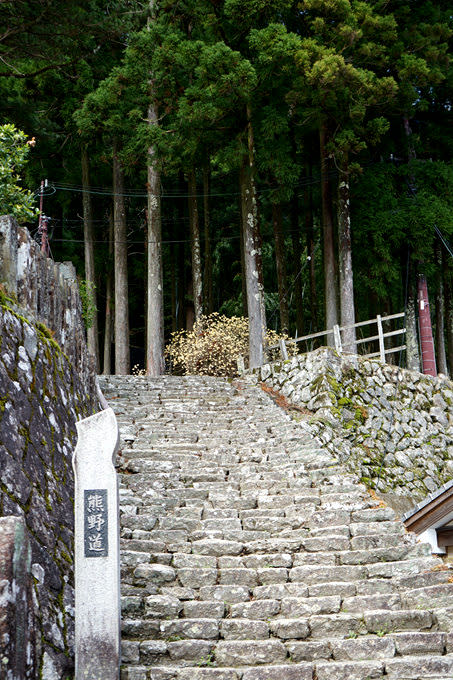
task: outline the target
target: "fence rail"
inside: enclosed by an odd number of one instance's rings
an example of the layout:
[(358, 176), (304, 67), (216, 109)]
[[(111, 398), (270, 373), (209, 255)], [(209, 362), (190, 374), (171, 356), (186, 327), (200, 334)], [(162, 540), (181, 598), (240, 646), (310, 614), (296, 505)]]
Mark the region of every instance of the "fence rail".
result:
[(379, 351), (362, 355), (369, 358), (379, 357), (381, 361), (385, 363), (386, 359), (386, 355), (405, 350), (406, 346), (405, 344), (395, 347), (385, 348), (385, 340), (388, 338), (406, 334), (406, 327), (388, 332), (383, 331), (383, 323), (391, 320), (402, 319), (405, 317), (405, 312), (395, 314), (384, 316), (379, 315), (375, 318), (370, 320), (364, 321), (348, 326), (342, 326), (336, 325), (331, 329), (299, 337), (294, 338), (288, 341), (281, 339), (278, 344), (269, 347), (270, 350), (279, 348), (283, 359), (288, 359), (287, 342), (294, 343), (299, 343), (327, 336), (333, 336), (335, 350), (342, 354), (343, 350), (341, 332), (352, 328), (356, 328), (368, 326), (375, 324), (377, 327), (377, 334), (356, 340), (356, 345), (378, 341), (379, 345)]

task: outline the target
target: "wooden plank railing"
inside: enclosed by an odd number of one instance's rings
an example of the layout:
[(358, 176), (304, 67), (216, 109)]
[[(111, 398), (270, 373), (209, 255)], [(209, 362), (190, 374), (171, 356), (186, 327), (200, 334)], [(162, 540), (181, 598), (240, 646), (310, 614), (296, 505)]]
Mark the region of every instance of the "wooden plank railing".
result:
[[(383, 323), (391, 320), (402, 319), (405, 317), (405, 312), (400, 313), (384, 316), (379, 315), (375, 318), (370, 320), (359, 322), (350, 326), (342, 326), (336, 325), (331, 329), (292, 339), (286, 342), (297, 343), (306, 342), (315, 339), (324, 337), (333, 336), (335, 350), (342, 354), (343, 350), (341, 336), (341, 332), (353, 328), (359, 328), (375, 324), (377, 327), (377, 334), (371, 336), (360, 338), (356, 340), (356, 345), (377, 341), (379, 344), (379, 351), (366, 354), (364, 356), (370, 358), (379, 357), (381, 361), (385, 363), (386, 359), (386, 355), (407, 349), (405, 343), (396, 347), (385, 348), (385, 339), (392, 337), (406, 334), (406, 327), (388, 332), (383, 331)], [(282, 338), (278, 344), (268, 347), (269, 350), (280, 348), (283, 360), (288, 358), (287, 344)]]

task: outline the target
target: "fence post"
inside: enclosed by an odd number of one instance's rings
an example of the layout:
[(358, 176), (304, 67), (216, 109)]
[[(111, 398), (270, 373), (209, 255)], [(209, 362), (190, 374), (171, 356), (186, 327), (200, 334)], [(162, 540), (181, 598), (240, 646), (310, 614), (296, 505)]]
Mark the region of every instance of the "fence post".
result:
[(283, 360), (287, 360), (288, 358), (288, 354), (285, 341), (282, 337), (279, 341), (279, 344), (282, 357)]
[(119, 549), (118, 486), (113, 460), (118, 447), (118, 425), (113, 410), (109, 408), (76, 423), (78, 440), (73, 457), (73, 464), (75, 475), (75, 636), (76, 680), (114, 680), (119, 677), (120, 663), (120, 594)]
[(379, 344), (380, 360), (384, 363), (386, 362), (385, 355), (385, 350), (384, 339), (382, 319), (381, 315), (377, 315), (377, 324), (379, 339)]
[(341, 338), (340, 329), (338, 324), (335, 324), (333, 328), (334, 338), (335, 348), (337, 352), (341, 354), (342, 352), (342, 345)]
[(239, 355), (237, 358), (237, 367), (238, 373), (239, 375), (243, 375), (245, 372), (245, 364), (243, 355)]

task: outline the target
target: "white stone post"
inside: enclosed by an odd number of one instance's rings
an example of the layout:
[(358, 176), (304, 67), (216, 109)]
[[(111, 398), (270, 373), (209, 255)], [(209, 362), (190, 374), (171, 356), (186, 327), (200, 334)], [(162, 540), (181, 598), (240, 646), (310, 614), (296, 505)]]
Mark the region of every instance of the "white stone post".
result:
[(340, 330), (340, 329), (337, 323), (333, 328), (335, 349), (339, 354), (342, 354), (342, 346)]
[(384, 337), (382, 319), (381, 315), (377, 315), (376, 321), (377, 321), (378, 334), (379, 338), (379, 346), (380, 358), (381, 362), (385, 363), (386, 361), (385, 352)]
[(17, 284), (16, 280), (17, 274), (17, 223), (13, 217), (6, 215), (0, 215), (0, 282), (5, 284), (7, 292), (14, 295), (17, 293)]
[(279, 343), (282, 359), (286, 361), (287, 359), (288, 361), (288, 354), (286, 346), (285, 341), (282, 337), (279, 341)]
[(118, 447), (119, 433), (115, 415), (111, 407), (77, 423), (78, 442), (73, 457), (73, 464), (75, 475), (75, 636), (76, 680), (118, 680), (120, 666), (120, 592), (118, 490), (117, 476), (114, 466), (114, 457)]

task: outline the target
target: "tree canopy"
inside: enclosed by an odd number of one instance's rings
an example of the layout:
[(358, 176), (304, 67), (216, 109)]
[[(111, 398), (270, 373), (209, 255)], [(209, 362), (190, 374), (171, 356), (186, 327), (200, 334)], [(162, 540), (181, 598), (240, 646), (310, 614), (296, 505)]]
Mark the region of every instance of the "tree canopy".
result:
[[(446, 245), (453, 236), (452, 205), (453, 142), (451, 137), (453, 70), (450, 59), (453, 21), (449, 6), (442, 1), (362, 0), (165, 0), (139, 3), (126, 0), (52, 3), (37, 1), (0, 3), (0, 89), (3, 120), (37, 140), (23, 179), (32, 192), (45, 177), (56, 192), (44, 197), (46, 213), (53, 217), (52, 250), (55, 256), (74, 259), (83, 278), (92, 269), (83, 240), (93, 245), (93, 273), (98, 294), (99, 333), (112, 342), (106, 311), (111, 295), (108, 275), (118, 267), (113, 245), (126, 240), (126, 258), (132, 363), (144, 363), (145, 346), (152, 341), (146, 318), (154, 293), (149, 286), (151, 258), (160, 258), (162, 283), (155, 283), (162, 298), (163, 333), (190, 328), (201, 310), (253, 315), (254, 296), (262, 297), (259, 323), (298, 335), (325, 329), (334, 313), (340, 323), (403, 310), (408, 300), (407, 272), (425, 271), (434, 296), (442, 283), (442, 312), (447, 319), (444, 342), (453, 356), (452, 269)], [(124, 219), (122, 237), (113, 229), (120, 215)], [(17, 175), (19, 159), (11, 157), (10, 166)], [(441, 263), (438, 258), (439, 232), (443, 239)], [(2, 190), (3, 211), (11, 210)], [(21, 218), (32, 218), (30, 204)], [(251, 275), (260, 284), (253, 293)], [(19, 138), (25, 154), (26, 137)]]

